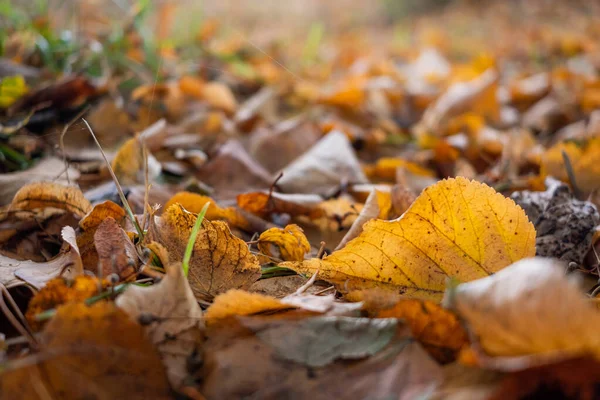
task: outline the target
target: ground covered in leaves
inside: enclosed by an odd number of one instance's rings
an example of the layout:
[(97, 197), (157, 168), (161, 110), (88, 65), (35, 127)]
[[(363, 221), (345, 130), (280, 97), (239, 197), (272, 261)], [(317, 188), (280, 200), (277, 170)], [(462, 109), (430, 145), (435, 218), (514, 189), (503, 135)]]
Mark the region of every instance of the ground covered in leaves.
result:
[[(215, 18), (206, 17), (189, 38), (179, 42), (168, 35), (178, 21), (171, 6), (136, 2), (117, 26), (108, 23), (91, 1), (77, 38), (48, 18), (27, 17), (9, 8), (0, 10), (13, 19), (0, 37), (0, 397), (14, 399), (347, 399), (594, 399), (600, 397), (600, 312), (598, 308), (600, 249), (600, 7), (584, 2), (490, 2), (480, 5), (463, 2), (402, 18), (389, 3), (379, 25), (353, 27), (315, 23), (294, 39), (284, 41), (267, 27), (259, 44)], [(150, 11), (156, 13), (154, 25), (146, 19)]]

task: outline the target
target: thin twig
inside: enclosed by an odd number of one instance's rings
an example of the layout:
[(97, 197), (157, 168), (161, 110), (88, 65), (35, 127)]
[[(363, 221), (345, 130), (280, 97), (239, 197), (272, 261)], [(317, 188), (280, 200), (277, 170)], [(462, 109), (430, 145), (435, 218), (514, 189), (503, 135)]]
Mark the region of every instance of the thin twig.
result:
[(307, 282), (296, 290), (293, 294), (294, 295), (300, 295), (305, 292), (308, 288), (312, 286), (316, 280), (319, 271), (317, 268), (317, 270)]
[(144, 234), (132, 210), (120, 185), (112, 167), (109, 161), (94, 133), (91, 127), (87, 121), (83, 118), (82, 118), (99, 149), (105, 161), (110, 174), (115, 183), (118, 193), (123, 204), (128, 214), (130, 219), (134, 225), (139, 236), (141, 241), (143, 242)]
[(567, 153), (563, 149), (561, 152), (565, 167), (574, 195), (577, 199), (582, 199), (582, 192), (578, 186), (576, 180), (576, 176), (570, 159)]
[(59, 143), (60, 149), (62, 153), (63, 158), (63, 162), (65, 166), (65, 171), (66, 177), (68, 184), (70, 184), (69, 171), (69, 165), (67, 161), (67, 157), (64, 145), (64, 138), (68, 130), (71, 126), (74, 123), (86, 113), (89, 111), (90, 107), (89, 105), (83, 109), (72, 119), (65, 125), (59, 137)]
[(322, 259), (323, 258), (325, 254), (325, 250), (326, 242), (322, 241), (320, 243), (320, 247), (317, 253), (316, 258)]

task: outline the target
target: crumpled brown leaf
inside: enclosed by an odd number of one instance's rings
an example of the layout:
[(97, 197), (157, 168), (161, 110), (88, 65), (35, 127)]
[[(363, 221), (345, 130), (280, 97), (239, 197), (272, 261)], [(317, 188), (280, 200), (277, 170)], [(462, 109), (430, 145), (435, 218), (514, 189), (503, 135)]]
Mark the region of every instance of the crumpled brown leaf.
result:
[(41, 352), (8, 362), (0, 378), (0, 397), (44, 400), (49, 398), (74, 399), (92, 398), (97, 399), (171, 399), (165, 372), (156, 349), (145, 337), (142, 326), (131, 321), (125, 313), (110, 302), (100, 302), (90, 307), (80, 303), (72, 303), (58, 308), (56, 316), (47, 324), (40, 338), (42, 346)]
[[(336, 398), (390, 398), (404, 400), (414, 399), (428, 391), (431, 385), (442, 378), (441, 369), (424, 351), (418, 344), (410, 340), (410, 334), (403, 325), (397, 323), (397, 330), (391, 337), (381, 336), (389, 344), (382, 348), (382, 340), (373, 340), (372, 331), (363, 319), (344, 319), (360, 321), (352, 329), (344, 330), (342, 325), (334, 326), (339, 319), (326, 317), (312, 318), (296, 321), (288, 319), (268, 320), (257, 317), (244, 317), (241, 323), (233, 321), (216, 325), (208, 330), (209, 339), (205, 347), (203, 376), (201, 391), (207, 399), (276, 399), (287, 398), (321, 400)], [(306, 351), (297, 361), (335, 359), (345, 350), (332, 344), (349, 339), (355, 353), (376, 354), (356, 361), (340, 360), (334, 361), (321, 368), (311, 368), (302, 363), (285, 361), (282, 357), (287, 350), (296, 347), (290, 343), (303, 344)], [(308, 350), (315, 340), (324, 345), (323, 352), (317, 351), (318, 347)], [(326, 331), (314, 331), (315, 326), (327, 327)], [(390, 326), (384, 326), (382, 331), (388, 333)], [(233, 375), (240, 379), (229, 379)], [(276, 336), (276, 343), (271, 341)]]
[[(126, 233), (113, 217), (108, 217), (100, 223), (94, 234), (94, 241), (99, 263), (98, 267), (104, 277), (116, 272), (122, 281), (133, 277), (136, 272), (138, 263), (138, 256), (134, 245)], [(89, 270), (94, 266), (88, 266)]]
[[(213, 296), (233, 288), (247, 288), (261, 276), (261, 267), (255, 256), (251, 254), (245, 242), (231, 234), (227, 224), (221, 221), (209, 221), (205, 218), (202, 223), (202, 227), (197, 237), (191, 259), (188, 279), (195, 296), (199, 298), (211, 300)], [(173, 204), (159, 217), (155, 217), (153, 223), (151, 223), (147, 240), (158, 242), (164, 246), (174, 262), (180, 262), (183, 258), (184, 252), (192, 229), (196, 220), (196, 215), (186, 211), (180, 204)]]
[(189, 374), (186, 367), (186, 361), (199, 346), (202, 342), (203, 332), (202, 311), (196, 300), (180, 264), (174, 263), (166, 266), (166, 276), (157, 284), (148, 287), (130, 286), (116, 301), (117, 306), (124, 310), (135, 322), (149, 317), (151, 321), (145, 328), (146, 334), (158, 349), (172, 386), (177, 389), (184, 384), (184, 380)]
[(543, 192), (533, 192), (527, 191), (515, 192), (511, 198), (524, 209), (537, 232), (536, 243), (536, 252), (538, 256), (553, 257), (566, 261), (570, 261), (581, 264), (591, 246), (595, 228), (600, 220), (600, 214), (593, 203), (575, 199), (568, 186), (561, 182), (551, 178), (546, 178), (547, 191)]
[(88, 213), (92, 208), (91, 204), (85, 197), (78, 187), (64, 185), (51, 182), (36, 182), (24, 186), (16, 193), (10, 206), (10, 211), (20, 211), (42, 209), (49, 207), (61, 209), (72, 213), (77, 216), (82, 217)]

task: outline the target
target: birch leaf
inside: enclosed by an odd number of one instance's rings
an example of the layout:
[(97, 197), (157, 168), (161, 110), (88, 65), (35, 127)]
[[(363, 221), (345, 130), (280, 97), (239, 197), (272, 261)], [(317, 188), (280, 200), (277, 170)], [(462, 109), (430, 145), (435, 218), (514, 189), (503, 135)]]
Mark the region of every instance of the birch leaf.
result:
[(319, 270), (319, 277), (334, 284), (343, 292), (368, 287), (383, 287), (414, 297), (440, 300), (449, 277), (463, 281), (469, 281), (490, 275), (518, 260), (535, 254), (535, 230), (523, 210), (511, 200), (497, 193), (487, 185), (463, 178), (443, 180), (424, 190), (402, 217), (392, 221), (373, 220), (363, 225), (363, 232), (344, 247), (323, 259), (313, 259), (302, 262), (287, 262), (280, 265), (301, 273), (312, 274)]

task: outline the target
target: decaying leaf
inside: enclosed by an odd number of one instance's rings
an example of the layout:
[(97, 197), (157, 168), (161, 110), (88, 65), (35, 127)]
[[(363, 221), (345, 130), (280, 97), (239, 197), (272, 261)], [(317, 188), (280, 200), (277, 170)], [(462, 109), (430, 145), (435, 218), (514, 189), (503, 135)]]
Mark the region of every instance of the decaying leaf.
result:
[(307, 253), (310, 252), (311, 247), (302, 230), (298, 225), (291, 224), (283, 228), (272, 228), (267, 230), (261, 234), (258, 240), (258, 247), (262, 253), (272, 257), (275, 256), (271, 250), (271, 245), (276, 246), (279, 250), (282, 260), (287, 261), (302, 261)]
[(350, 142), (345, 134), (339, 131), (333, 131), (318, 142), (307, 152), (283, 169), (283, 176), (278, 182), (278, 186), (286, 193), (314, 193), (324, 195), (331, 194), (342, 182), (357, 183), (366, 183), (367, 179), (360, 166)]
[(75, 399), (89, 398), (102, 399), (170, 399), (168, 382), (157, 351), (144, 335), (142, 326), (130, 321), (125, 313), (110, 302), (100, 302), (90, 307), (80, 303), (72, 303), (58, 308), (56, 316), (47, 324), (40, 338), (42, 351), (6, 363), (0, 379), (0, 397), (9, 398), (46, 399), (50, 398)]
[[(77, 244), (80, 250), (82, 262), (85, 268), (95, 273), (99, 264), (99, 259), (96, 247), (95, 236), (99, 226), (106, 220), (110, 218), (119, 226), (123, 224), (126, 214), (124, 209), (110, 200), (105, 201), (95, 205), (89, 213), (79, 221), (79, 225), (80, 231), (77, 237)], [(112, 267), (103, 272), (104, 276), (113, 272)]]
[(581, 293), (576, 279), (565, 275), (564, 266), (552, 259), (542, 258), (532, 258), (519, 261), (492, 276), (472, 282), (461, 284), (450, 292), (447, 299), (448, 305), (452, 306), (477, 338), (482, 349), (487, 355), (497, 357), (510, 357), (532, 355), (545, 356), (553, 360), (589, 355), (597, 358), (600, 354), (600, 339), (596, 333), (595, 328), (600, 321), (600, 313)]
[(204, 218), (212, 221), (215, 220), (225, 220), (233, 226), (241, 228), (248, 228), (249, 224), (248, 222), (240, 212), (233, 207), (220, 207), (216, 201), (210, 197), (190, 192), (183, 191), (176, 194), (164, 204), (164, 209), (167, 210), (173, 204), (178, 203), (184, 207), (188, 212), (199, 213), (207, 202), (211, 202)]
[(167, 274), (160, 283), (147, 287), (131, 286), (117, 299), (116, 304), (128, 314), (132, 320), (139, 322), (148, 317), (151, 321), (145, 328), (147, 335), (158, 350), (165, 366), (170, 383), (175, 388), (179, 388), (184, 384), (184, 380), (188, 375), (186, 361), (199, 346), (202, 342), (202, 312), (184, 275), (180, 264), (174, 263), (166, 267)]
[(362, 308), (362, 303), (347, 303), (337, 302), (334, 295), (319, 296), (315, 295), (293, 293), (280, 299), (257, 293), (251, 293), (241, 290), (229, 290), (229, 291), (216, 297), (213, 303), (208, 309), (206, 315), (206, 319), (208, 323), (213, 323), (234, 316), (243, 316), (270, 313), (293, 308), (301, 309), (306, 311), (334, 316), (348, 316), (353, 315)]
[(82, 275), (71, 279), (60, 277), (50, 280), (31, 300), (27, 310), (26, 317), (30, 325), (35, 329), (41, 328), (42, 324), (35, 319), (37, 315), (45, 311), (53, 309), (65, 304), (73, 302), (81, 302), (95, 295), (99, 294), (99, 291), (106, 287), (106, 283), (103, 284), (99, 279), (90, 276)]
[(9, 288), (21, 285), (28, 283), (37, 289), (41, 288), (50, 280), (59, 276), (63, 271), (69, 276), (68, 266), (72, 264), (72, 255), (68, 253), (62, 253), (62, 254), (47, 262), (40, 263), (28, 260), (23, 261), (17, 260), (1, 255), (0, 256), (0, 282)]
[(537, 255), (547, 257), (554, 257), (566, 261), (571, 261), (581, 264), (585, 256), (590, 250), (596, 226), (600, 220), (600, 215), (594, 205), (590, 202), (575, 199), (568, 186), (551, 178), (546, 178), (547, 191), (543, 192), (533, 192), (527, 191), (517, 192), (512, 195), (512, 199), (523, 208), (534, 225), (537, 232), (536, 245)]
[(22, 187), (15, 195), (9, 210), (18, 211), (41, 209), (48, 207), (61, 209), (72, 213), (77, 216), (82, 217), (88, 213), (92, 208), (91, 204), (84, 196), (79, 188), (50, 182), (40, 182), (36, 183), (32, 183)]
[[(256, 257), (250, 253), (247, 244), (240, 239), (232, 235), (226, 223), (219, 221), (209, 221), (205, 218), (202, 223), (202, 227), (196, 241), (190, 262), (189, 279), (191, 288), (197, 298), (211, 299), (215, 295), (233, 288), (247, 288), (261, 276), (261, 269)], [(160, 218), (155, 218), (155, 223), (150, 225), (148, 240), (153, 240), (163, 245), (168, 251), (172, 260), (179, 263), (183, 258), (184, 251), (196, 219), (196, 215), (187, 211), (179, 204), (174, 204), (167, 209)]]
[(261, 217), (267, 217), (274, 213), (285, 213), (294, 216), (304, 215), (316, 218), (324, 214), (317, 206), (322, 200), (321, 196), (313, 195), (304, 195), (300, 194), (288, 195), (277, 193), (252, 192), (243, 194), (237, 195), (237, 203), (239, 207), (251, 213)]
[(454, 361), (458, 353), (464, 346), (468, 345), (468, 340), (466, 332), (457, 318), (453, 313), (430, 301), (425, 301), (414, 299), (402, 299), (391, 308), (382, 310), (375, 315), (381, 318), (397, 318), (406, 322), (410, 327), (413, 335), (436, 360), (443, 363)]
[[(121, 227), (113, 217), (107, 217), (97, 228), (94, 234), (94, 242), (98, 258), (99, 264), (97, 268), (101, 271), (101, 276), (106, 276), (115, 273), (119, 276), (121, 280), (127, 280), (133, 278), (136, 272), (138, 263), (138, 256), (134, 245), (131, 241), (127, 234)], [(88, 266), (90, 270), (94, 266)]]
[[(201, 391), (207, 399), (272, 399), (289, 398), (321, 400), (336, 398), (390, 398), (406, 400), (417, 398), (430, 390), (432, 384), (442, 378), (441, 369), (410, 337), (407, 329), (393, 320), (378, 325), (367, 319), (318, 317), (300, 320), (282, 319), (271, 321), (255, 317), (246, 317), (238, 324), (218, 324), (208, 330), (208, 341), (205, 347), (203, 377)], [(334, 361), (321, 368), (308, 367), (306, 363), (319, 365), (344, 356), (356, 357), (362, 354), (361, 359), (355, 361), (343, 360)], [(232, 375), (240, 379), (230, 379)]]
[(462, 281), (469, 281), (490, 275), (518, 260), (535, 254), (535, 230), (522, 209), (484, 184), (462, 178), (443, 180), (424, 191), (401, 218), (393, 221), (371, 221), (364, 225), (362, 233), (343, 248), (322, 259), (313, 259), (298, 263), (289, 262), (280, 264), (302, 273), (313, 273), (318, 270), (320, 278), (336, 284), (339, 289), (344, 291), (371, 286), (386, 287), (414, 297), (440, 299), (445, 287), (446, 280), (449, 276)]

